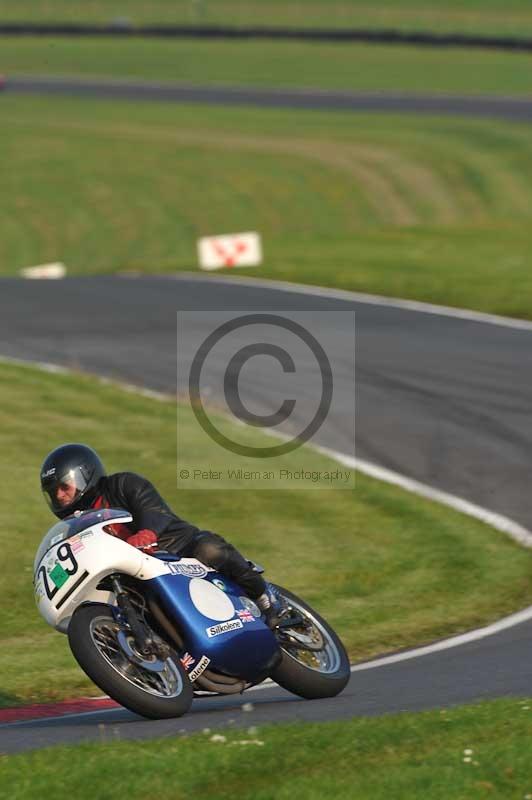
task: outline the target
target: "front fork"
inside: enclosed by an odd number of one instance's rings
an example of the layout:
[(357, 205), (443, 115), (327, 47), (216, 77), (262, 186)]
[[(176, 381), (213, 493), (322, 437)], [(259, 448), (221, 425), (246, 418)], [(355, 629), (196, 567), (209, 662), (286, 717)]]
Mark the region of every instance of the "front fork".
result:
[(274, 597), (276, 601), (287, 609), (286, 613), (281, 619), (276, 629), (277, 638), (280, 645), (288, 645), (295, 646), (299, 649), (313, 651), (320, 650), (323, 646), (323, 642), (312, 641), (313, 637), (311, 632), (313, 628), (312, 624), (299, 612), (291, 606), (289, 600), (286, 599), (277, 591), (275, 586), (267, 582), (267, 589), (270, 595)]
[(130, 629), (134, 639), (137, 648), (140, 654), (147, 657), (153, 655), (164, 660), (168, 658), (170, 654), (170, 648), (157, 637), (157, 641), (152, 635), (151, 632), (139, 618), (135, 610), (127, 592), (123, 587), (117, 576), (111, 576), (111, 581), (116, 598), (120, 615)]

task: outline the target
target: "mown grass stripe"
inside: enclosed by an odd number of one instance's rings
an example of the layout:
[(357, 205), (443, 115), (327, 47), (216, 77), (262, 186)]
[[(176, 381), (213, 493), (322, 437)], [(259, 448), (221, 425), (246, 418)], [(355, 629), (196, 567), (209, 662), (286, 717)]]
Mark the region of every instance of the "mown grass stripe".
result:
[(117, 0), (93, 0), (75, 8), (66, 0), (19, 0), (15, 6), (8, 0), (0, 0), (0, 15), (3, 21), (56, 22), (60, 21), (106, 23), (116, 20), (118, 25), (157, 23), (195, 25), (293, 25), (309, 28), (320, 26), (341, 30), (351, 27), (409, 31), (428, 30), (476, 33), (482, 32), (500, 35), (524, 35), (532, 30), (531, 12), (526, 0), (509, 0), (503, 5), (497, 0), (464, 0), (449, 0), (444, 6), (429, 4), (420, 0), (399, 3), (388, 0), (375, 6), (364, 0), (298, 0), (248, 0), (244, 3), (233, 0), (218, 0), (218, 2), (193, 5), (156, 0), (147, 4), (141, 0), (128, 0), (126, 15), (123, 4)]
[(113, 104), (91, 100), (2, 97), (3, 123), (0, 138), (8, 169), (0, 202), (0, 211), (6, 220), (0, 271), (15, 275), (20, 267), (59, 260), (67, 265), (69, 275), (137, 270), (146, 273), (190, 269), (196, 262), (196, 239), (201, 235), (240, 230), (259, 230), (263, 238), (266, 260), (259, 273), (269, 278), (333, 286), (369, 294), (391, 295), (517, 317), (531, 317), (532, 273), (532, 196), (531, 145), (521, 126), (502, 123), (378, 115), (374, 117), (338, 114), (332, 127), (330, 115), (165, 105)]
[[(29, 493), (20, 509), (8, 502), (21, 478), (35, 471), (47, 451), (59, 441), (86, 441), (102, 453), (110, 470), (135, 469), (151, 478), (181, 517), (226, 535), (242, 550), (268, 567), (267, 576), (303, 595), (343, 636), (353, 661), (447, 636), (458, 630), (477, 627), (532, 601), (531, 553), (472, 519), (360, 475), (354, 492), (301, 491), (245, 492), (245, 517), (232, 492), (211, 492), (206, 505), (204, 492), (176, 492), (174, 481), (175, 447), (175, 408), (172, 402), (158, 402), (155, 415), (152, 400), (84, 376), (5, 363), (0, 370), (0, 385), (3, 400), (0, 412), (0, 444), (7, 459), (15, 448), (17, 466), (0, 487), (0, 536), (10, 581), (11, 605), (4, 610), (1, 666), (3, 677), (2, 705), (87, 694), (91, 685), (74, 664), (64, 637), (47, 628), (35, 611), (30, 591), (33, 551), (51, 520), (39, 492)], [(180, 438), (181, 448), (190, 448), (200, 463), (212, 464), (212, 454), (204, 453), (192, 427)], [(324, 455), (298, 451), (305, 469), (332, 464)], [(334, 548), (323, 537), (324, 526), (334, 534)], [(23, 535), (28, 547), (18, 547)], [(217, 420), (223, 431), (227, 421)], [(90, 392), (90, 408), (85, 404)]]
[(260, 726), (244, 724), (244, 729), (228, 729), (133, 742), (121, 739), (128, 734), (118, 726), (101, 725), (98, 742), (56, 747), (2, 758), (1, 765), (3, 786), (8, 796), (23, 800), (48, 792), (61, 799), (65, 794), (65, 775), (69, 775), (67, 791), (83, 800), (99, 795), (112, 800), (123, 797), (125, 774), (128, 779), (128, 794), (135, 800), (154, 795), (183, 799), (192, 795), (228, 800), (236, 796), (245, 800), (346, 800), (355, 796), (361, 800), (414, 800), (482, 797), (525, 798), (530, 794), (531, 724), (531, 699), (511, 698), (444, 710), (324, 723), (296, 723)]

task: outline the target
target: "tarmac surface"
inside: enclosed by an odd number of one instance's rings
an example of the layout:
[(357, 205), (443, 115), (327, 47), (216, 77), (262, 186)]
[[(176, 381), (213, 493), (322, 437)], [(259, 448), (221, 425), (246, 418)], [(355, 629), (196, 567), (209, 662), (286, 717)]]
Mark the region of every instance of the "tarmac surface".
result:
[[(352, 456), (352, 416), (356, 407), (356, 456), (391, 469), (510, 517), (528, 528), (532, 527), (531, 466), (532, 330), (339, 298), (294, 293), (268, 287), (201, 277), (162, 277), (70, 279), (58, 282), (0, 279), (0, 355), (60, 364), (169, 393), (184, 390), (176, 375), (177, 311), (196, 312), (193, 334), (210, 331), (213, 311), (313, 313), (318, 323), (338, 311), (332, 331), (335, 401), (328, 424), (321, 427), (314, 441)], [(119, 709), (0, 725), (0, 752), (11, 753), (65, 742), (152, 738), (213, 728), (256, 725), (279, 721), (345, 719), (349, 717), (447, 706), (492, 697), (532, 694), (532, 622), (524, 622), (487, 638), (399, 663), (354, 672), (346, 691), (333, 700), (305, 701), (273, 686), (246, 693), (243, 697), (197, 699), (185, 718), (151, 722)], [(518, 97), (336, 92), (308, 90), (201, 86), (121, 80), (98, 80), (12, 75), (0, 79), (0, 89), (12, 93), (69, 95), (121, 99), (225, 104), (332, 111), (376, 111), (454, 114), (532, 122), (532, 99)], [(248, 373), (249, 399), (258, 405), (281, 398), (274, 381), (258, 369)], [(303, 373), (296, 375), (300, 421), (312, 410), (313, 388)], [(217, 370), (207, 367), (206, 380), (214, 385), (213, 404), (222, 401), (216, 390)], [(189, 359), (193, 352), (193, 336), (179, 339)], [(351, 367), (354, 348), (356, 352), (356, 384), (353, 390)], [(356, 313), (354, 346), (352, 311)]]
[[(353, 403), (356, 409), (356, 455), (467, 499), (532, 528), (532, 494), (529, 490), (532, 461), (532, 330), (340, 298), (306, 294), (209, 276), (131, 277), (74, 278), (61, 281), (0, 280), (0, 350), (2, 355), (65, 365), (169, 393), (176, 392), (177, 311), (194, 312), (195, 326), (179, 340), (185, 354), (198, 334), (211, 332), (214, 313), (224, 309), (239, 314), (267, 311), (286, 315), (309, 312), (318, 320), (333, 319), (333, 371), (338, 366), (334, 425), (323, 426), (317, 435), (319, 443), (349, 453)], [(452, 649), (354, 673), (344, 694), (332, 700), (303, 701), (274, 686), (248, 693), (241, 698), (199, 699), (189, 714), (177, 720), (158, 722), (143, 721), (124, 710), (102, 711), (89, 715), (0, 726), (0, 751), (13, 752), (60, 742), (109, 737), (138, 738), (172, 735), (180, 731), (301, 719), (323, 720), (444, 706), (490, 697), (532, 694), (532, 623), (526, 622), (496, 634)], [(355, 318), (356, 384), (354, 395), (349, 368), (353, 355), (352, 314)], [(312, 399), (308, 385), (300, 384), (303, 416)], [(256, 398), (266, 397), (271, 381), (256, 386)], [(245, 702), (253, 703), (253, 711), (241, 711)], [(250, 384), (261, 376), (249, 373)]]
[(444, 115), (453, 114), (528, 122), (532, 121), (532, 98), (512, 96), (484, 95), (475, 96), (467, 95), (389, 92), (358, 92), (305, 89), (285, 89), (253, 87), (202, 85), (120, 79), (89, 79), (47, 76), (35, 76), (12, 74), (0, 79), (0, 88), (9, 93), (67, 95), (113, 99), (187, 103), (199, 103), (329, 111), (386, 112)]

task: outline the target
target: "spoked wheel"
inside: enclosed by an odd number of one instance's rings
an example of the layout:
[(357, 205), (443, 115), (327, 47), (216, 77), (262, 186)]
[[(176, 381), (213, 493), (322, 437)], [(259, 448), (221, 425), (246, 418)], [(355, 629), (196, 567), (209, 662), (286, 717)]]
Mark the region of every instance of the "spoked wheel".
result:
[(272, 587), (281, 602), (287, 609), (277, 633), (277, 637), (282, 651), (282, 661), (270, 676), (282, 687), (304, 698), (313, 699), (335, 696), (344, 689), (350, 677), (350, 664), (345, 648), (337, 635), (324, 619), (317, 614), (311, 607), (295, 595), (287, 590), (273, 584)]
[(94, 644), (101, 654), (115, 671), (132, 684), (157, 697), (173, 698), (178, 696), (182, 689), (182, 680), (178, 669), (169, 657), (163, 662), (159, 661), (155, 655), (146, 656), (137, 649), (133, 636), (125, 633), (115, 621), (110, 621), (107, 616), (100, 616), (91, 620), (90, 627), (90, 634)]
[(151, 718), (163, 718), (180, 716), (189, 710), (193, 698), (192, 685), (175, 652), (171, 651), (168, 657), (161, 661), (155, 654), (146, 656), (137, 649), (133, 636), (119, 625), (108, 606), (102, 604), (84, 605), (74, 614), (68, 630), (69, 643), (74, 656), (83, 670), (100, 688), (121, 704), (138, 714)]

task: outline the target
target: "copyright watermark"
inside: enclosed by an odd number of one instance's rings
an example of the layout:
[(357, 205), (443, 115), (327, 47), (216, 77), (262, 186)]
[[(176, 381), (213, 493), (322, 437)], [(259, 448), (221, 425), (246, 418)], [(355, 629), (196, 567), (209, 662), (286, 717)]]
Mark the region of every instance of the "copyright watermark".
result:
[(278, 488), (306, 487), (353, 488), (352, 469), (338, 469), (312, 446), (318, 445), (354, 456), (354, 311), (227, 311), (177, 312), (178, 465), (177, 476), (179, 486), (185, 488)]

